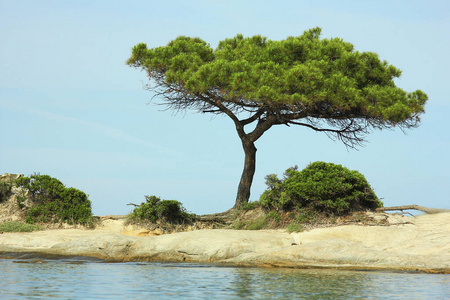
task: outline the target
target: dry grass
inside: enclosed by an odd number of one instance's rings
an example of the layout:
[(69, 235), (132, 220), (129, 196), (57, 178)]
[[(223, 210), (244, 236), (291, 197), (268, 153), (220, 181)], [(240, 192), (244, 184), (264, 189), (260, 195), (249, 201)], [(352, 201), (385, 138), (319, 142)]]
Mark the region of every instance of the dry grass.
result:
[(256, 207), (249, 210), (243, 210), (235, 212), (231, 217), (233, 221), (228, 228), (249, 230), (268, 229), (285, 229), (289, 232), (296, 232), (318, 228), (332, 227), (351, 224), (370, 226), (378, 225), (386, 225), (386, 220), (380, 221), (369, 216), (365, 211), (357, 212), (342, 216), (327, 215), (316, 212), (281, 211), (266, 211), (260, 207)]

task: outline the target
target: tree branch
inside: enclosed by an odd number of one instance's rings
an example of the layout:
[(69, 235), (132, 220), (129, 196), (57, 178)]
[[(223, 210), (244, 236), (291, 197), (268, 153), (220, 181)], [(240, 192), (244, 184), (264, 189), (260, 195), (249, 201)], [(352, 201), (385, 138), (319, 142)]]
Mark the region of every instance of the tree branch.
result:
[(259, 118), (264, 114), (265, 110), (259, 109), (254, 115), (247, 119), (242, 120), (240, 121), (244, 126), (253, 122)]
[(212, 109), (208, 110), (203, 110), (202, 113), (219, 113), (222, 111), (219, 109)]
[(265, 132), (273, 126), (277, 121), (277, 117), (274, 115), (269, 115), (264, 119), (260, 119), (255, 128), (252, 132), (247, 135), (250, 139), (250, 141), (254, 142), (260, 138), (264, 132)]
[(224, 105), (222, 104), (221, 99), (220, 99), (214, 95), (207, 93), (207, 98), (202, 95), (198, 95), (201, 99), (212, 106), (214, 106), (231, 118), (235, 124), (236, 129), (240, 138), (243, 139), (247, 136), (244, 130), (244, 126), (234, 113)]
[(353, 149), (357, 146), (363, 144), (364, 140), (363, 135), (367, 133), (366, 126), (363, 126), (352, 119), (348, 120), (340, 120), (334, 121), (328, 120), (329, 126), (341, 127), (340, 129), (322, 128), (318, 127), (314, 121), (308, 118), (307, 119), (308, 123), (292, 121), (287, 122), (287, 124), (291, 124), (303, 126), (307, 127), (319, 132), (324, 132), (332, 139), (334, 139), (332, 135), (335, 135), (335, 137), (343, 142), (345, 146)]

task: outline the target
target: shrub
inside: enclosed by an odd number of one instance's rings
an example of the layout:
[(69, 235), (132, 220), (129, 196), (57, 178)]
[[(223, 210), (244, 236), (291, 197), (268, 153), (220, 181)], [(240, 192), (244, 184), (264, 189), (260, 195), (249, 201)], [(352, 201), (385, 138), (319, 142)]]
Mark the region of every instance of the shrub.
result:
[(286, 170), (283, 181), (279, 179), (273, 174), (266, 176), (266, 182), (268, 189), (260, 196), (260, 204), (269, 209), (281, 209), (286, 210), (297, 209), (305, 212), (303, 218), (311, 218), (311, 210), (323, 212), (331, 214), (340, 214), (354, 211), (367, 209), (372, 210), (383, 205), (377, 197), (368, 183), (364, 176), (357, 171), (352, 171), (342, 166), (331, 163), (319, 162), (314, 162), (301, 171), (298, 171), (296, 167)]
[(4, 201), (11, 195), (11, 191), (12, 187), (11, 183), (7, 182), (0, 182), (0, 203)]
[(173, 200), (162, 200), (158, 197), (154, 196), (145, 196), (146, 202), (135, 208), (130, 215), (130, 219), (135, 222), (148, 221), (152, 223), (161, 222), (169, 223), (174, 224), (178, 224), (191, 223), (195, 216), (194, 214), (187, 213), (185, 209), (179, 201)]
[(22, 209), (25, 208), (25, 203), (24, 203), (26, 199), (24, 196), (18, 195), (16, 199), (18, 207), (20, 208), (18, 209)]
[[(28, 223), (34, 223), (38, 222), (49, 223), (65, 222), (71, 224), (93, 225), (93, 218), (91, 208), (91, 202), (85, 193), (75, 188), (66, 188), (61, 181), (48, 175), (43, 175), (35, 174), (28, 177), (22, 177), (16, 180), (16, 185), (30, 191), (32, 204), (25, 212), (25, 221)], [(18, 201), (19, 208), (21, 205), (22, 201)]]

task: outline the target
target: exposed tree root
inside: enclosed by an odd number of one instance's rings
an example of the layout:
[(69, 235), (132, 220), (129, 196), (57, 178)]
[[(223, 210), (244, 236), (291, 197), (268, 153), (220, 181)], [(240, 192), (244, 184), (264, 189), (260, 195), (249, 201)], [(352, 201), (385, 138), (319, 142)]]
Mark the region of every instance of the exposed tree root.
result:
[(126, 217), (126, 215), (108, 215), (104, 216), (99, 216), (99, 219), (102, 220), (114, 220), (125, 219)]
[(443, 209), (433, 208), (423, 207), (418, 205), (412, 204), (414, 205), (405, 205), (401, 206), (385, 207), (377, 208), (376, 211), (394, 211), (398, 210), (403, 212), (403, 210), (418, 210), (424, 212), (428, 214), (433, 214), (445, 212), (450, 212), (450, 209)]
[(209, 214), (197, 216), (197, 220), (201, 222), (213, 222), (224, 223), (228, 223), (232, 222), (235, 216), (235, 214), (236, 210), (233, 208), (221, 213)]

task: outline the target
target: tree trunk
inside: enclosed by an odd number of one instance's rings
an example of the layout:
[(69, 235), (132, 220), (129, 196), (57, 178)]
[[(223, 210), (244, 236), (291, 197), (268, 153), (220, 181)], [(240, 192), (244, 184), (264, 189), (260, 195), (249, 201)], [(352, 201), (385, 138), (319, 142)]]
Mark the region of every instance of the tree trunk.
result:
[(256, 167), (256, 153), (257, 149), (253, 142), (243, 141), (243, 146), (245, 154), (244, 168), (238, 188), (236, 200), (234, 207), (232, 207), (236, 209), (249, 202), (250, 196), (250, 192), (253, 179)]

